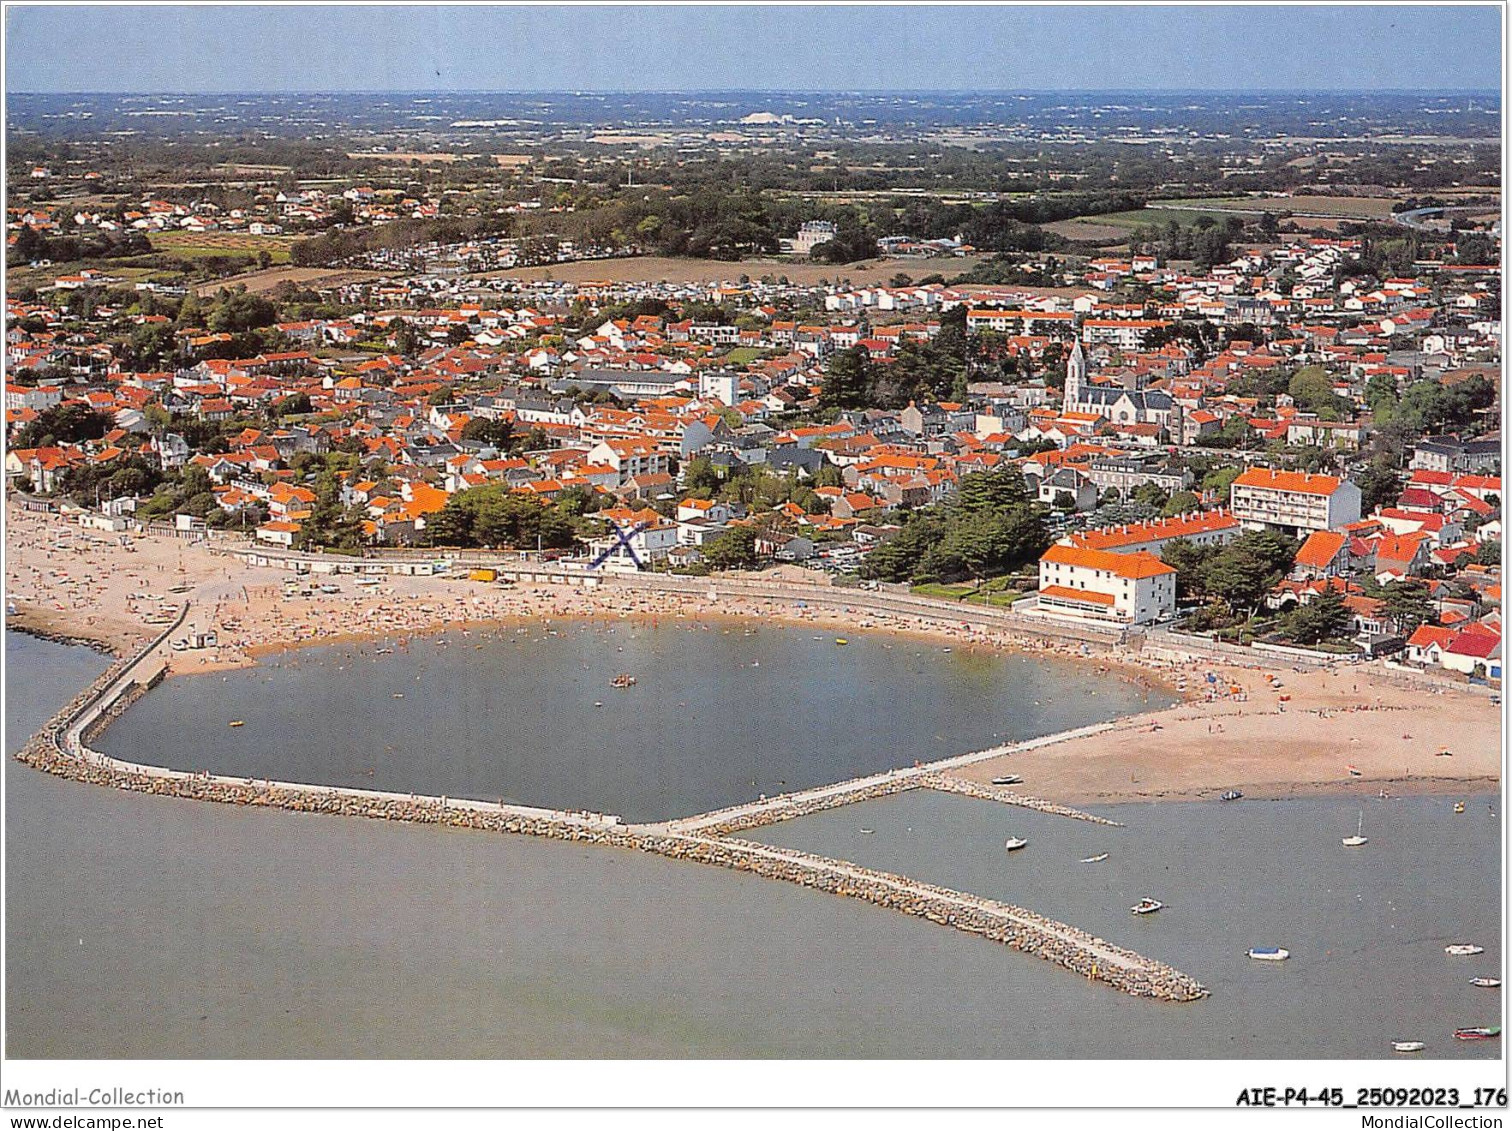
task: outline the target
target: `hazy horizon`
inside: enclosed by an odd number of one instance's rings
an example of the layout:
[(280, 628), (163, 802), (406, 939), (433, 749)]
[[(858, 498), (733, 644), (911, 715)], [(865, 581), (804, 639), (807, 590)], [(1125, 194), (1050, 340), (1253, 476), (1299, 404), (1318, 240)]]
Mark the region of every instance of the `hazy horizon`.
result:
[[(520, 93), (1193, 93), (1472, 93), (1501, 89), (1501, 5), (1412, 5), (888, 6), (333, 6), (21, 5), (6, 8), (7, 89), (29, 94)], [(1438, 86), (1403, 80), (1433, 75)]]

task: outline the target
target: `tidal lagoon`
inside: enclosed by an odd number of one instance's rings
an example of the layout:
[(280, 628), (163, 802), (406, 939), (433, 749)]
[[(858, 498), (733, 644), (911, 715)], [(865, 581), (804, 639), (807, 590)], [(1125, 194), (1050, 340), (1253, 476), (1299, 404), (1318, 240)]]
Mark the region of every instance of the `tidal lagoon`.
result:
[[(493, 835), (202, 804), (98, 789), (48, 777), (7, 761), (9, 1052), (18, 1057), (670, 1056), (913, 1057), (1388, 1056), (1390, 1039), (1425, 1039), (1429, 1056), (1489, 1056), (1497, 1050), (1450, 1040), (1454, 1026), (1497, 1023), (1498, 996), (1464, 980), (1499, 967), (1499, 844), (1485, 794), (1453, 825), (1444, 799), (1408, 799), (1367, 808), (1374, 854), (1342, 861), (1332, 824), (1352, 823), (1359, 804), (1343, 800), (1109, 806), (1099, 810), (1129, 826), (1115, 830), (952, 796), (911, 793), (761, 830), (753, 836), (1020, 902), (1181, 966), (1214, 989), (1210, 1000), (1182, 1006), (1129, 998), (1002, 947), (874, 907), (736, 873), (631, 853)], [(105, 666), (104, 656), (7, 634), (9, 745), (17, 747), (50, 710)], [(1487, 946), (1478, 960), (1447, 960), (1439, 939), (1447, 932)], [(1235, 947), (1287, 945), (1296, 957), (1276, 966), (1248, 962)], [(1135, 921), (1126, 907), (1143, 893), (1168, 901), (1163, 915)], [(228, 732), (219, 698), (200, 696), (217, 741)], [(1031, 846), (1009, 859), (1001, 846), (1006, 831), (1029, 837)], [(386, 720), (345, 719), (360, 741)], [(196, 681), (182, 678), (143, 699), (126, 720), (160, 696)], [(1102, 866), (1076, 862), (1101, 850), (1112, 854)], [(306, 671), (310, 652), (283, 657)]]
[[(301, 648), (267, 656), (256, 667), (169, 680), (139, 702), (98, 740), (98, 749), (125, 760), (232, 775), (615, 813), (632, 822), (662, 820), (1058, 731), (1168, 705), (1172, 696), (1072, 662), (957, 648), (905, 637), (858, 633), (843, 639), (802, 628), (714, 620), (700, 624), (555, 621), (550, 629), (483, 631)], [(615, 689), (610, 681), (621, 673), (635, 676), (635, 687)]]

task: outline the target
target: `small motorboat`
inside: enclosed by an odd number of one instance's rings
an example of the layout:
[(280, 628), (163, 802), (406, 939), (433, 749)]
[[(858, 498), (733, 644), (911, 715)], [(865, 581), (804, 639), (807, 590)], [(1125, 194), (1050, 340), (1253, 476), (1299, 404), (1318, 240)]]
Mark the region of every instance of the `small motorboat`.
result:
[(1493, 1039), (1500, 1036), (1501, 1030), (1500, 1026), (1482, 1026), (1478, 1027), (1468, 1027), (1455, 1030), (1454, 1037), (1460, 1040), (1484, 1040)]
[(610, 682), (611, 687), (622, 689), (631, 687), (636, 685), (637, 681), (635, 677), (626, 673), (615, 675)]
[(1393, 1041), (1392, 1046), (1393, 1050), (1400, 1053), (1410, 1053), (1421, 1052), (1426, 1047), (1423, 1041)]
[(1014, 774), (1009, 774), (991, 779), (991, 784), (1001, 786), (1020, 784), (1023, 780), (1022, 776)]
[(874, 834), (875, 830), (871, 828), (863, 827), (859, 829), (859, 833), (869, 835)]
[(1136, 915), (1145, 915), (1155, 913), (1162, 909), (1165, 905), (1161, 902), (1152, 898), (1146, 897), (1142, 899), (1131, 908), (1131, 912)]
[(1094, 863), (1101, 862), (1108, 859), (1110, 854), (1106, 852), (1089, 857), (1081, 859), (1080, 863)]
[(236, 728), (243, 727), (246, 723), (242, 720), (233, 720), (228, 723), (228, 727)]
[(1369, 840), (1362, 835), (1363, 825), (1363, 810), (1361, 810), (1357, 827), (1357, 833), (1353, 836), (1342, 838), (1342, 844), (1347, 847), (1357, 847), (1365, 845)]
[(1005, 843), (1005, 849), (1010, 852), (1020, 849), (1026, 846), (1028, 841), (1023, 838), (1009, 837)]
[(1242, 792), (1235, 790), (1227, 790), (1220, 795), (1219, 801), (1229, 802), (1241, 799), (1243, 796)]
[(1480, 954), (1484, 952), (1484, 948), (1478, 945), (1472, 944), (1451, 944), (1444, 947), (1446, 955), (1457, 956), (1472, 956)]
[(1500, 978), (1488, 977), (1476, 977), (1469, 980), (1471, 985), (1483, 988), (1499, 988), (1503, 982)]
[(835, 644), (839, 646), (844, 646), (848, 645), (848, 639), (844, 638), (835, 638)]
[(1461, 814), (1465, 812), (1466, 808), (1464, 801), (1460, 801), (1455, 804), (1452, 811), (1456, 814)]
[(1251, 959), (1266, 961), (1286, 961), (1290, 956), (1289, 951), (1283, 948), (1275, 947), (1253, 947), (1246, 952)]

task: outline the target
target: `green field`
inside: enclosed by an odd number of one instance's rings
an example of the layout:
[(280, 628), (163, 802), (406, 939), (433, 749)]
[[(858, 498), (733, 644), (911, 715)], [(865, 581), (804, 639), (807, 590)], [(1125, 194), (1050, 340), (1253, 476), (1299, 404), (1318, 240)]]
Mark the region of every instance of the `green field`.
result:
[(1008, 577), (990, 579), (979, 586), (970, 583), (954, 584), (930, 583), (911, 586), (910, 592), (915, 595), (975, 604), (1007, 607), (1024, 595), (1007, 587)]
[(1189, 226), (1202, 216), (1208, 216), (1216, 222), (1221, 222), (1227, 213), (1165, 208), (1146, 208), (1146, 209), (1089, 216), (1075, 218), (1071, 223), (1085, 223), (1128, 228), (1150, 225), (1163, 226), (1171, 220), (1183, 226)]
[(766, 355), (767, 351), (757, 347), (737, 347), (728, 353), (723, 360), (732, 365), (745, 365), (760, 359)]
[(255, 257), (261, 252), (266, 251), (275, 265), (289, 263), (290, 238), (274, 236), (257, 236), (219, 232), (167, 232), (152, 234), (150, 238), (154, 250), (189, 259), (234, 256)]

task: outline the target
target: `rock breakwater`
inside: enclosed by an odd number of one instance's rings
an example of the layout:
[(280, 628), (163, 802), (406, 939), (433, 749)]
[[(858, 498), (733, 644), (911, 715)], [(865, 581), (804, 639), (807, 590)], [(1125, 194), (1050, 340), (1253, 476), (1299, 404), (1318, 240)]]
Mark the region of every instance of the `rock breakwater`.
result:
[(1009, 787), (985, 785), (965, 779), (941, 774), (929, 774), (916, 783), (922, 787), (1027, 808), (1046, 813), (1113, 827), (1124, 827), (1119, 822), (1070, 807), (1014, 792)]

